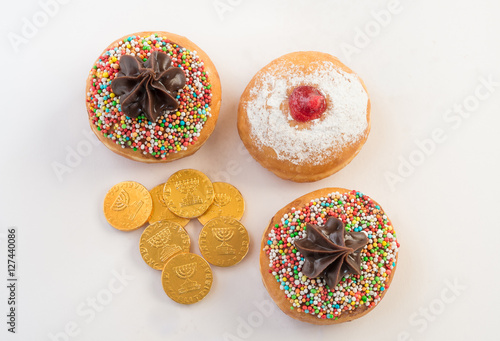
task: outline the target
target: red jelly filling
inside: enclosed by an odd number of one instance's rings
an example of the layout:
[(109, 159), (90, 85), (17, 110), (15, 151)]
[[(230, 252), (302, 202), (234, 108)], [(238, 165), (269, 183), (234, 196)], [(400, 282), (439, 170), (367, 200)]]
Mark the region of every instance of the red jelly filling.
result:
[(316, 88), (309, 86), (300, 86), (295, 88), (289, 98), (289, 104), (291, 115), (297, 121), (305, 122), (319, 118), (326, 109), (326, 99)]

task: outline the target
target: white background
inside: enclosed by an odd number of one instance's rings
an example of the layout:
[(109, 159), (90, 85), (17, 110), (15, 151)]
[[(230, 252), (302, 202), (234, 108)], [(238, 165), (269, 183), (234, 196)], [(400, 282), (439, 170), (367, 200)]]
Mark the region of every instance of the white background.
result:
[[(498, 223), (500, 154), (498, 139), (500, 92), (499, 2), (494, 1), (442, 0), (403, 1), (391, 7), (388, 1), (259, 1), (251, 0), (185, 1), (69, 1), (49, 10), (52, 15), (45, 22), (41, 2), (28, 1), (1, 3), (2, 126), (0, 137), (3, 157), (0, 168), (0, 339), (5, 340), (51, 340), (50, 333), (60, 340), (256, 340), (264, 337), (288, 340), (367, 340), (469, 340), (498, 340), (498, 241), (500, 236)], [(322, 327), (298, 323), (276, 309), (265, 321), (255, 305), (270, 299), (259, 278), (258, 258), (261, 233), (277, 210), (298, 196), (329, 185), (360, 190), (377, 200), (392, 218), (401, 246), (396, 276), (383, 302), (370, 314), (351, 323)], [(219, 121), (211, 138), (196, 155), (170, 164), (149, 165), (126, 160), (97, 143), (59, 179), (53, 163), (66, 164), (68, 153), (90, 140), (84, 94), (86, 77), (95, 59), (110, 42), (128, 33), (157, 29), (187, 36), (210, 55), (222, 78), (223, 102)], [(301, 184), (280, 180), (240, 150), (242, 145), (236, 130), (236, 112), (240, 94), (253, 75), (272, 59), (296, 50), (318, 50), (336, 55), (364, 79), (372, 101), (372, 129), (364, 149), (348, 166), (335, 175), (315, 183)], [(100, 207), (109, 187), (123, 180), (135, 180), (150, 188), (165, 181), (175, 170), (197, 168), (216, 180), (225, 180), (240, 188), (248, 205), (243, 221), (252, 238), (248, 256), (234, 268), (213, 268), (215, 280), (210, 294), (200, 303), (185, 307), (170, 300), (161, 289), (160, 273), (147, 267), (137, 250), (141, 230), (125, 234), (108, 226)], [(8, 226), (18, 227), (18, 324), (15, 336), (6, 332), (6, 238)], [(105, 295), (115, 270), (133, 277), (93, 318), (76, 312), (89, 299)], [(437, 128), (447, 137), (424, 157), (414, 142), (428, 139)], [(487, 99), (474, 101), (475, 92), (488, 77), (497, 83)], [(192, 251), (198, 253), (197, 236), (202, 226), (194, 220), (187, 227), (192, 238)], [(459, 122), (457, 113), (448, 114), (454, 121), (446, 120), (446, 112), (465, 102), (471, 108)], [(374, 17), (393, 8), (393, 14), (381, 26)], [(27, 21), (39, 26), (31, 36), (22, 30)], [(67, 324), (76, 328), (77, 336), (62, 336)], [(412, 169), (400, 166), (410, 159), (419, 164)], [(388, 175), (401, 176), (395, 185), (387, 180)], [(456, 284), (455, 294), (448, 290), (447, 282)], [(15, 47), (12, 38), (25, 39)], [(244, 327), (250, 318), (254, 326)]]

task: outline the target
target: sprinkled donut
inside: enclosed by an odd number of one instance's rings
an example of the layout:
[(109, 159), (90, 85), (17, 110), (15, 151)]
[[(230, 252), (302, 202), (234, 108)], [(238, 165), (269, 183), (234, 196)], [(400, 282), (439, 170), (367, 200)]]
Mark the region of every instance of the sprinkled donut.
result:
[(360, 78), (336, 58), (328, 54), (319, 52), (295, 52), (280, 57), (261, 69), (252, 79), (241, 96), (238, 112), (238, 128), (240, 137), (252, 156), (263, 166), (282, 178), (298, 182), (316, 181), (331, 175), (344, 167), (356, 156), (367, 139), (370, 128), (370, 101), (365, 86)]
[(111, 150), (118, 154), (137, 161), (152, 163), (161, 162), (169, 162), (195, 153), (203, 144), (211, 134), (217, 121), (221, 100), (221, 90), (220, 81), (216, 68), (206, 53), (185, 37), (166, 32), (156, 31), (131, 34), (113, 42), (99, 57), (90, 71), (86, 87), (86, 103), (90, 125), (97, 137)]
[(353, 320), (367, 314), (381, 301), (390, 285), (395, 272), (399, 247), (395, 231), (390, 220), (380, 205), (363, 193), (340, 188), (325, 188), (302, 196), (280, 210), (271, 220), (262, 237), (260, 260), (260, 269), (264, 285), (275, 302), (283, 312), (296, 319), (313, 324), (334, 324)]

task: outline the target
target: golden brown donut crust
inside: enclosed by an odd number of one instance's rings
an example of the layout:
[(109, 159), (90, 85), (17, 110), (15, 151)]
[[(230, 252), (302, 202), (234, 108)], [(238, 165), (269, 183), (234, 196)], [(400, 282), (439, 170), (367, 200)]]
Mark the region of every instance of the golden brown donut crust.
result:
[[(281, 178), (298, 182), (310, 182), (319, 180), (329, 176), (335, 173), (344, 167), (359, 153), (367, 138), (371, 127), (370, 114), (371, 104), (368, 98), (366, 120), (367, 118), (367, 127), (363, 135), (356, 142), (344, 147), (342, 150), (336, 151), (334, 147), (327, 151), (328, 155), (333, 155), (337, 152), (339, 156), (326, 160), (320, 164), (315, 164), (308, 162), (297, 165), (287, 160), (278, 160), (275, 150), (267, 146), (258, 146), (252, 138), (251, 129), (246, 108), (248, 103), (255, 100), (256, 94), (252, 94), (251, 91), (259, 81), (261, 75), (286, 59), (298, 66), (305, 74), (310, 63), (320, 61), (328, 61), (332, 63), (339, 69), (351, 74), (356, 74), (335, 57), (325, 53), (312, 51), (291, 53), (274, 60), (259, 71), (252, 79), (249, 83), (241, 96), (238, 109), (238, 118), (237, 123), (239, 135), (245, 146), (253, 157), (264, 167), (271, 171)], [(358, 77), (366, 93), (368, 94), (366, 87), (362, 80)], [(304, 123), (296, 122), (301, 127), (306, 127), (309, 123)], [(288, 108), (285, 106), (283, 115), (288, 115)], [(293, 89), (288, 89), (289, 95)]]
[[(338, 192), (342, 194), (351, 192), (351, 190), (340, 188), (324, 188), (304, 195), (296, 199), (278, 211), (271, 220), (262, 237), (260, 255), (260, 269), (263, 282), (265, 287), (274, 301), (283, 312), (289, 316), (297, 320), (313, 324), (324, 325), (336, 324), (353, 320), (365, 315), (375, 307), (360, 306), (353, 311), (343, 312), (337, 320), (331, 319), (321, 319), (316, 316), (295, 310), (290, 309), (291, 303), (285, 297), (284, 293), (280, 288), (279, 284), (271, 273), (269, 273), (269, 259), (264, 250), (270, 232), (275, 224), (279, 223), (284, 214), (291, 212), (291, 207), (299, 208), (304, 206), (313, 199), (324, 197), (333, 192)], [(396, 256), (396, 265), (392, 270), (386, 282), (386, 289), (390, 287), (397, 265), (397, 254)], [(381, 301), (387, 291), (385, 289), (380, 295)], [(374, 205), (380, 205), (374, 201)]]
[[(214, 130), (218, 117), (221, 104), (221, 87), (219, 75), (213, 63), (206, 53), (195, 44), (185, 37), (171, 33), (162, 31), (146, 31), (142, 32), (129, 34), (121, 38), (116, 40), (105, 49), (101, 54), (108, 50), (109, 48), (118, 46), (118, 43), (124, 39), (134, 35), (143, 37), (147, 37), (153, 34), (158, 34), (187, 49), (196, 51), (201, 60), (204, 62), (204, 67), (211, 85), (212, 97), (210, 106), (211, 110), (211, 115), (205, 123), (195, 144), (190, 145), (186, 150), (182, 150), (175, 153), (169, 153), (164, 159), (155, 157), (150, 154), (144, 154), (139, 150), (135, 151), (131, 148), (127, 147), (123, 148), (112, 140), (103, 136), (102, 134), (92, 122), (90, 116), (90, 106), (88, 101), (86, 101), (87, 111), (89, 118), (89, 122), (92, 130), (98, 138), (107, 148), (120, 155), (133, 160), (148, 163), (161, 163), (170, 162), (194, 154), (205, 142)], [(87, 79), (85, 96), (87, 97), (92, 81), (91, 75)]]

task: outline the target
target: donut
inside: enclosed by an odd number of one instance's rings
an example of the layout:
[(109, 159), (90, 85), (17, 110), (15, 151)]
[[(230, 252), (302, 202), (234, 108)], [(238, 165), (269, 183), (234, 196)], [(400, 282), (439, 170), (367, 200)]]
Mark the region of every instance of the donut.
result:
[(392, 281), (396, 268), (399, 246), (395, 232), (391, 222), (379, 204), (366, 195), (357, 191), (340, 188), (324, 188), (302, 196), (279, 210), (271, 220), (262, 237), (260, 256), (260, 268), (263, 284), (278, 307), (286, 314), (294, 319), (313, 324), (334, 324), (354, 320), (370, 312), (383, 298)]
[(149, 163), (170, 162), (193, 154), (202, 146), (214, 130), (217, 120), (221, 103), (221, 88), (219, 76), (214, 65), (206, 53), (185, 37), (163, 31), (149, 31), (127, 35), (111, 43), (97, 59), (89, 73), (86, 85), (86, 104), (90, 126), (100, 141), (113, 152), (133, 160)]
[(249, 83), (240, 98), (237, 124), (240, 137), (248, 151), (261, 165), (282, 178), (298, 182), (311, 182), (325, 178), (345, 167), (360, 151), (368, 136), (370, 129), (370, 102), (366, 88), (363, 82), (358, 76), (335, 57), (325, 53), (309, 51), (290, 53), (274, 60), (259, 71)]

